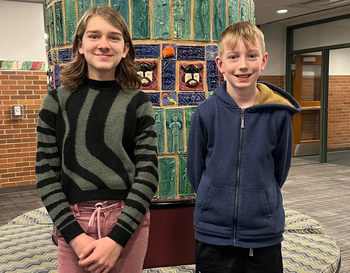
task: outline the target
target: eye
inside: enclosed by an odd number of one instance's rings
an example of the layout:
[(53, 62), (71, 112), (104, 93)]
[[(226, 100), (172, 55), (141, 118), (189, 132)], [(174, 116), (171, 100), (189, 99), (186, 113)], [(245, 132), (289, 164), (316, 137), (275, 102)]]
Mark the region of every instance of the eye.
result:
[(256, 54), (251, 54), (248, 56), (250, 59), (254, 59), (258, 57), (258, 55)]
[(230, 59), (234, 59), (232, 60), (237, 59), (237, 56), (235, 55), (231, 55), (227, 58)]
[(120, 41), (122, 38), (119, 36), (111, 36), (110, 40), (111, 39), (113, 41)]
[(89, 35), (88, 38), (91, 39), (98, 39), (98, 36), (96, 35)]

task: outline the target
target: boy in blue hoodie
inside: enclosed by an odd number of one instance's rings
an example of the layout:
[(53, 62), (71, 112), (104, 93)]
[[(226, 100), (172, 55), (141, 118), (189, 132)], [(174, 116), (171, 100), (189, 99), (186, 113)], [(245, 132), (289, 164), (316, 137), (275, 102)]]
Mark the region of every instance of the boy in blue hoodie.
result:
[(291, 163), (292, 141), (292, 116), (300, 111), (300, 105), (290, 94), (271, 84), (261, 82), (257, 82), (261, 71), (265, 69), (268, 58), (265, 48), (263, 33), (253, 24), (248, 22), (238, 22), (231, 25), (221, 34), (218, 45), (218, 55), (216, 62), (220, 72), (225, 76), (226, 81), (214, 91), (214, 95), (198, 106), (192, 118), (188, 142), (187, 169), (189, 180), (197, 195), (194, 216), (194, 222), (196, 241), (196, 273), (283, 273), (283, 268), (281, 249), (285, 220), (281, 188), (286, 180)]

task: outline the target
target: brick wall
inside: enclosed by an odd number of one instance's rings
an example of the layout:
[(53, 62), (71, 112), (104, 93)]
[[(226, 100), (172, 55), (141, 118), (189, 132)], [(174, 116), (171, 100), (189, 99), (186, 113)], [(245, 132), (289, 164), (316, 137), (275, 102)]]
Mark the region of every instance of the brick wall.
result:
[(328, 123), (328, 148), (350, 148), (350, 75), (346, 76), (329, 76), (329, 100)]
[(284, 90), (285, 88), (285, 77), (283, 76), (260, 76), (259, 79), (259, 81), (263, 81), (268, 82), (275, 85), (280, 88)]
[[(0, 71), (0, 188), (17, 186), (35, 184), (35, 166), (36, 144), (36, 127), (38, 112), (39, 112), (43, 96), (47, 93), (47, 87), (46, 72), (42, 71)], [(20, 120), (11, 120), (10, 105), (23, 105), (24, 109), (24, 118)]]

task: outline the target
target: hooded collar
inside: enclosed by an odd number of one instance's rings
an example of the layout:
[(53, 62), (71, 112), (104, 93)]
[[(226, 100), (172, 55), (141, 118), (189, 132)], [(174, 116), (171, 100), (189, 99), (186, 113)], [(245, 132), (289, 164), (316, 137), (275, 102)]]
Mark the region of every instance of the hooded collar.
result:
[[(288, 110), (295, 114), (300, 112), (301, 108), (299, 104), (292, 95), (276, 86), (272, 84), (265, 82), (258, 82), (257, 87), (261, 93), (259, 98), (257, 102), (252, 106), (248, 108), (252, 111), (262, 108), (271, 107), (283, 108)], [(228, 93), (226, 86), (226, 81), (225, 81), (216, 89), (215, 89), (214, 93), (225, 107), (232, 108), (241, 108), (237, 104)]]

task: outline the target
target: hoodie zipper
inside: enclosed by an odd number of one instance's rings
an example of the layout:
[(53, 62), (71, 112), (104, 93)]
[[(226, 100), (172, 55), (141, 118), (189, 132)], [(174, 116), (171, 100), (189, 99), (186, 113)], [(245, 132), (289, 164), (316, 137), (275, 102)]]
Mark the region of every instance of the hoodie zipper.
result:
[(238, 163), (237, 174), (236, 193), (235, 203), (234, 222), (234, 234), (233, 243), (235, 247), (236, 245), (237, 225), (237, 221), (238, 205), (238, 199), (239, 185), (240, 171), (241, 165), (242, 145), (243, 130), (245, 127), (245, 109), (242, 109), (241, 112), (241, 124), (240, 137), (239, 150)]

